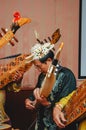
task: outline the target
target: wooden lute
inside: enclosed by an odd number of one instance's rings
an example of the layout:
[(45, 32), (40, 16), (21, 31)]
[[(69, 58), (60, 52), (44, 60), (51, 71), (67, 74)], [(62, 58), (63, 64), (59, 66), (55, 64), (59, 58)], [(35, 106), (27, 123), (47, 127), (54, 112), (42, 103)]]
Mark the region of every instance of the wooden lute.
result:
[(59, 60), (60, 54), (62, 50), (64, 43), (62, 42), (59, 47), (55, 55), (54, 59), (52, 63), (49, 67), (46, 75), (43, 82), (41, 87), (40, 90), (40, 95), (43, 95), (44, 97), (48, 97), (48, 96), (52, 90), (55, 82), (56, 80), (55, 69), (56, 71), (56, 66)]
[(66, 125), (68, 125), (74, 122), (76, 122), (82, 119), (86, 118), (86, 79), (77, 89), (74, 94), (73, 94), (71, 98), (68, 102), (67, 104), (63, 110), (63, 111), (65, 115), (65, 119), (66, 117), (67, 121)]
[(32, 65), (32, 60), (33, 56), (31, 55), (27, 55), (23, 54), (17, 57), (4, 67), (3, 66), (1, 67), (0, 80), (0, 89), (4, 87), (9, 83), (13, 81), (13, 78), (16, 73), (16, 71), (20, 71), (21, 73), (25, 73)]
[[(33, 63), (33, 55), (29, 54), (23, 54), (17, 57), (5, 66), (6, 67), (2, 66), (0, 68), (1, 72), (0, 73), (0, 89), (7, 85), (9, 83), (13, 81), (13, 77), (16, 73), (16, 71), (20, 71), (20, 72), (24, 73), (28, 70), (29, 70)], [(58, 29), (53, 33), (54, 35), (52, 38), (51, 43), (54, 44), (58, 41), (61, 35), (60, 34), (60, 30)]]
[[(11, 25), (10, 30), (8, 30), (7, 29), (6, 30), (3, 28), (0, 29), (2, 30), (3, 34), (2, 33), (0, 33), (0, 37), (2, 38), (0, 39), (0, 48), (7, 44), (7, 43), (10, 43), (12, 46), (14, 46), (14, 42), (13, 42), (13, 39), (17, 42), (19, 41), (15, 37), (14, 35), (15, 35), (16, 31), (23, 25), (27, 23), (30, 23), (31, 22), (31, 19), (27, 18), (20, 17), (20, 14), (15, 15), (16, 13), (14, 15), (15, 16), (13, 20), (12, 25)], [(12, 39), (12, 38), (14, 38)]]

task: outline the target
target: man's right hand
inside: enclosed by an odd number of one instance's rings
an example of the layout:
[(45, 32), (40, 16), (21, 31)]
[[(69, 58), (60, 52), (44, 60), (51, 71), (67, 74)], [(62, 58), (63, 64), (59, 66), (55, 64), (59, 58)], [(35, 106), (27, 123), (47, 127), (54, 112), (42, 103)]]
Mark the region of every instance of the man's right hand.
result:
[(34, 89), (34, 93), (33, 91), (36, 101), (44, 106), (47, 106), (51, 104), (47, 99), (47, 98), (41, 95), (40, 97), (40, 90), (41, 89), (38, 88)]

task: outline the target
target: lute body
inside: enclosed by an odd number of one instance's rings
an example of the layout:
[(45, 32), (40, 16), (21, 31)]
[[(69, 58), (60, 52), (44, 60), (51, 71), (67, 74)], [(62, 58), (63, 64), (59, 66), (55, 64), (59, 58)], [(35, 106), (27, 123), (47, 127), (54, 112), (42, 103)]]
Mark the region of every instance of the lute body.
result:
[(9, 83), (13, 81), (13, 78), (16, 73), (16, 71), (20, 71), (20, 72), (24, 73), (28, 70), (30, 70), (28, 69), (32, 66), (32, 62), (33, 56), (29, 55), (23, 55), (25, 54), (22, 55), (17, 57), (13, 60), (7, 65), (4, 67), (3, 65), (0, 70), (1, 70), (0, 75), (0, 89), (7, 85)]
[(73, 94), (71, 98), (68, 102), (63, 111), (67, 120), (66, 126), (67, 125), (68, 125), (75, 121), (77, 122), (78, 121), (82, 119), (86, 118), (86, 79), (77, 89), (74, 94)]

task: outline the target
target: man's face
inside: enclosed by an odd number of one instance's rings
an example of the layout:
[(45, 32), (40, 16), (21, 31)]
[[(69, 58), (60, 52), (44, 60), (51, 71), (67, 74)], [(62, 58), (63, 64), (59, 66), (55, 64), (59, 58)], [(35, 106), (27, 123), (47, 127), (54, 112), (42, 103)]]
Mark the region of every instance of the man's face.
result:
[(47, 71), (51, 62), (52, 61), (47, 61), (43, 63), (42, 64), (39, 60), (35, 60), (34, 63), (35, 66), (40, 72), (47, 73)]

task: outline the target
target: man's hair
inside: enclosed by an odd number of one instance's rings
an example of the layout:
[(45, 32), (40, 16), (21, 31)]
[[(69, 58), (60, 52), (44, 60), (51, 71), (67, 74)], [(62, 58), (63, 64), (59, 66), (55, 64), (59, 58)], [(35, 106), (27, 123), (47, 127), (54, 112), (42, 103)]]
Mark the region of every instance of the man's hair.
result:
[(51, 58), (53, 61), (54, 55), (54, 53), (51, 49), (45, 56), (39, 59), (39, 61), (43, 63), (49, 58)]

